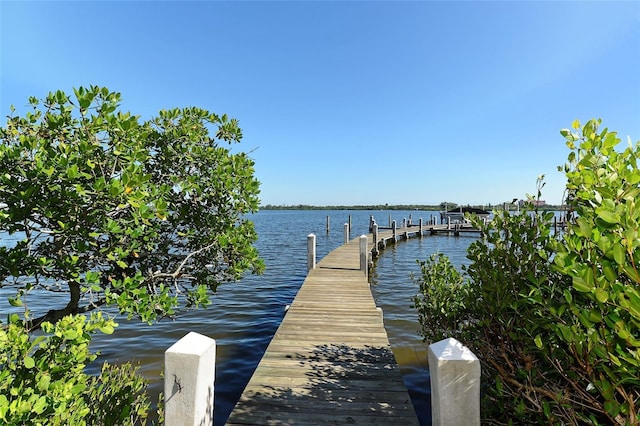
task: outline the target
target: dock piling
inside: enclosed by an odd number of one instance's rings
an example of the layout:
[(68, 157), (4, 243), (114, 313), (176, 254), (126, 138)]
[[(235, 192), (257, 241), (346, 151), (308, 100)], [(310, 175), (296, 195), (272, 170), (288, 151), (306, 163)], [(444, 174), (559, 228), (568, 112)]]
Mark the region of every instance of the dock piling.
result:
[(378, 225), (374, 222), (372, 231), (373, 237), (374, 246), (373, 249), (373, 254), (374, 256), (378, 256), (379, 251), (378, 232)]
[(316, 236), (313, 234), (309, 234), (307, 237), (307, 263), (308, 271), (315, 269), (316, 265)]
[(364, 274), (366, 279), (368, 279), (368, 237), (365, 235), (361, 235), (359, 238), (360, 265), (360, 269)]

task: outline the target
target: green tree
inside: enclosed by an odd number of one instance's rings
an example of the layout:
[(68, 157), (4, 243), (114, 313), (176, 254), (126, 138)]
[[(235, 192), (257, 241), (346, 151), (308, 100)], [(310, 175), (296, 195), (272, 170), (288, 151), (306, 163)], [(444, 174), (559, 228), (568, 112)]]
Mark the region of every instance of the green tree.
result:
[[(260, 272), (262, 265), (252, 244), (257, 238), (252, 224), (244, 215), (257, 210), (259, 185), (253, 174), (253, 161), (244, 153), (233, 154), (217, 141), (238, 142), (242, 136), (237, 121), (196, 108), (160, 111), (159, 117), (143, 122), (137, 117), (118, 110), (120, 95), (98, 87), (75, 89), (75, 101), (60, 91), (51, 94), (41, 103), (35, 98), (29, 99), (33, 110), (24, 117), (11, 117), (0, 131), (0, 199), (4, 205), (0, 210), (0, 231), (19, 236), (18, 244), (0, 248), (0, 275), (3, 285), (17, 288), (13, 304), (21, 304), (25, 294), (35, 289), (57, 290), (61, 287), (68, 289), (68, 303), (37, 317), (25, 312), (32, 328), (44, 321), (55, 321), (65, 315), (89, 311), (108, 303), (117, 305), (122, 312), (149, 321), (172, 314), (180, 303), (196, 307), (208, 303), (207, 291), (216, 289), (219, 283), (236, 279), (248, 268)], [(215, 125), (215, 137), (208, 135)]]
[[(552, 213), (541, 212), (529, 203), (518, 216), (496, 210), (493, 220), (487, 224), (473, 220), (486, 236), (469, 246), (468, 288), (462, 293), (459, 278), (442, 290), (442, 280), (451, 275), (451, 264), (439, 262), (430, 273), (423, 272), (418, 307), (424, 338), (431, 341), (447, 336), (460, 336), (482, 361), (484, 390), (483, 417), (486, 423), (541, 424), (637, 424), (640, 410), (640, 300), (638, 267), (640, 260), (638, 228), (640, 211), (637, 206), (640, 178), (637, 162), (640, 143), (630, 144), (622, 153), (615, 150), (621, 142), (614, 131), (598, 130), (600, 122), (592, 120), (582, 127), (575, 121), (574, 131), (562, 130), (570, 151), (564, 170), (567, 180), (567, 202), (572, 218), (565, 232), (553, 234)], [(444, 319), (420, 310), (446, 303), (454, 308), (441, 313)], [(437, 326), (448, 323), (456, 326), (442, 332)], [(540, 180), (536, 198), (540, 199), (543, 184)], [(446, 300), (453, 296), (459, 300), (455, 303)], [(435, 299), (425, 304), (426, 297)]]
[[(197, 307), (209, 304), (209, 296), (219, 284), (237, 279), (246, 271), (261, 272), (264, 267), (253, 244), (257, 237), (252, 223), (245, 216), (258, 208), (259, 183), (254, 176), (254, 161), (245, 153), (234, 153), (228, 145), (241, 141), (242, 134), (237, 121), (196, 107), (160, 111), (157, 117), (145, 121), (119, 109), (120, 95), (104, 87), (75, 88), (73, 98), (58, 90), (42, 100), (30, 98), (30, 111), (23, 116), (10, 116), (0, 131), (0, 233), (11, 236), (15, 242), (0, 246), (0, 286), (13, 289), (10, 304), (24, 309), (22, 319), (12, 315), (7, 326), (23, 327), (27, 332), (43, 327), (46, 340), (18, 350), (21, 357), (7, 356), (1, 366), (32, 358), (41, 344), (50, 347), (48, 339), (55, 338), (50, 324), (114, 304), (122, 314), (149, 322), (172, 315), (181, 307)], [(68, 294), (67, 301), (44, 312), (31, 312), (27, 296), (46, 298), (47, 291)], [(116, 324), (110, 319), (98, 327), (82, 326), (76, 332), (88, 336), (96, 329), (112, 331)], [(12, 352), (10, 339), (4, 339), (4, 351)]]

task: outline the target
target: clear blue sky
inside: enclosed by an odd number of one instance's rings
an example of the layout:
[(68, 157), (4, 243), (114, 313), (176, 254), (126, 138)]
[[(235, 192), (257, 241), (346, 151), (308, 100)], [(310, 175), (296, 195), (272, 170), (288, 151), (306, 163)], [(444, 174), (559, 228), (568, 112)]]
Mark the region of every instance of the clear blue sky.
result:
[(499, 203), (535, 192), (536, 177), (544, 172), (548, 181), (542, 197), (553, 204), (561, 201), (565, 178), (555, 168), (564, 162), (568, 152), (558, 131), (577, 119), (601, 118), (606, 126), (635, 141), (640, 140), (640, 1), (613, 2), (526, 2), (516, 1), (438, 2), (424, 1), (402, 2), (339, 1), (233, 2), (201, 1), (40, 2), (0, 0), (1, 50), (0, 110), (3, 125), (11, 103), (23, 113), (28, 96), (44, 97), (49, 91), (94, 84), (122, 92), (124, 109), (148, 119), (161, 109), (194, 105), (238, 118), (245, 136), (238, 149), (253, 151), (263, 204), (435, 204), (444, 201), (471, 204)]

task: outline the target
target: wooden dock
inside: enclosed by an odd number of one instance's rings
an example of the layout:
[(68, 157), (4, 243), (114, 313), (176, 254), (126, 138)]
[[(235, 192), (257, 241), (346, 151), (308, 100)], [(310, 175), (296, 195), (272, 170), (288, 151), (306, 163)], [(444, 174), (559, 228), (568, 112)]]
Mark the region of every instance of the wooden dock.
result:
[[(228, 420), (228, 425), (322, 424), (335, 425), (344, 424), (417, 425), (418, 420), (394, 356), (383, 324), (381, 312), (377, 310), (365, 274), (360, 270), (359, 241), (355, 239), (328, 254), (309, 273)], [(368, 237), (369, 252), (375, 247), (371, 233)], [(386, 231), (377, 239), (388, 236)]]

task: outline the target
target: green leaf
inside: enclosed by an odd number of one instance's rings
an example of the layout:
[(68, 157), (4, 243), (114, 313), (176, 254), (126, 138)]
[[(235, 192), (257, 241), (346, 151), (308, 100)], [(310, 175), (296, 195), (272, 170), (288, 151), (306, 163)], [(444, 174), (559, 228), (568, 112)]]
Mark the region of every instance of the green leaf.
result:
[(564, 295), (565, 299), (568, 304), (571, 304), (573, 299), (570, 290), (568, 290), (568, 289), (564, 291)]
[(603, 262), (602, 268), (606, 279), (610, 282), (614, 282), (617, 278), (617, 276), (618, 276), (616, 272), (609, 262), (605, 263)]
[(612, 148), (620, 142), (620, 140), (616, 137), (616, 133), (614, 132), (609, 132), (605, 138), (604, 143), (604, 148), (606, 149), (610, 149)]
[(601, 288), (597, 288), (595, 292), (596, 300), (601, 303), (605, 303), (608, 301), (609, 297), (609, 293), (603, 289)]
[(64, 338), (67, 340), (74, 340), (78, 338), (78, 333), (77, 331), (73, 329), (69, 329), (64, 332)]
[(103, 333), (109, 335), (113, 333), (114, 331), (114, 327), (110, 324), (109, 324), (102, 326), (99, 330)]
[(47, 405), (47, 399), (44, 395), (39, 397), (35, 404), (33, 405), (32, 409), (35, 413), (40, 414), (44, 411)]
[(23, 306), (23, 302), (19, 297), (13, 298), (14, 297), (9, 297), (8, 300), (11, 306), (18, 307), (19, 307)]
[(573, 279), (572, 284), (575, 289), (580, 292), (583, 293), (591, 292), (593, 287), (584, 278), (580, 276), (574, 276)]
[(577, 219), (578, 228), (580, 232), (579, 235), (583, 237), (590, 237), (592, 229), (591, 225), (587, 219), (581, 217)]
[(594, 308), (589, 311), (589, 321), (594, 323), (598, 323), (602, 321), (602, 315), (599, 309)]
[(79, 174), (79, 170), (77, 165), (75, 164), (71, 165), (73, 166), (67, 168), (67, 176), (71, 179), (75, 179)]
[(51, 381), (51, 377), (46, 374), (41, 377), (40, 378), (37, 385), (39, 390), (44, 393), (49, 388)]
[(539, 334), (534, 338), (534, 342), (537, 348), (540, 349), (543, 347), (542, 339), (540, 334)]
[(78, 383), (71, 388), (71, 391), (73, 395), (77, 395), (84, 391), (86, 388), (87, 387), (86, 384), (82, 383)]
[(613, 256), (613, 258), (618, 265), (624, 265), (625, 261), (625, 251), (622, 245), (620, 244), (616, 244), (611, 247), (611, 251)]
[(24, 364), (27, 369), (31, 369), (31, 368), (35, 367), (35, 361), (32, 357), (26, 356), (24, 359)]

